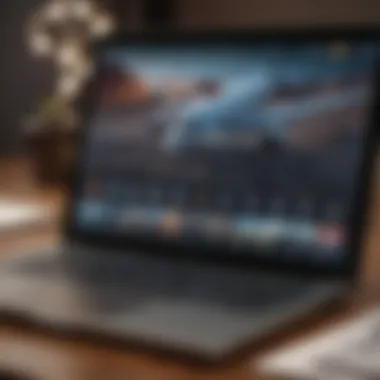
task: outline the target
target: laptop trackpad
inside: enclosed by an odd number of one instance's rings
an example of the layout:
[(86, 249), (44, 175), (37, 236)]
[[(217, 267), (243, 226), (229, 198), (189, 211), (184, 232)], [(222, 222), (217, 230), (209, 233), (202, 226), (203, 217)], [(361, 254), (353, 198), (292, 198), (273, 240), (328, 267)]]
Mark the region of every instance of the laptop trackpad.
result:
[(110, 323), (106, 328), (110, 330), (121, 331), (129, 336), (137, 335), (160, 342), (171, 343), (176, 346), (182, 346), (188, 349), (195, 345), (198, 351), (202, 345), (206, 351), (237, 344), (242, 338), (246, 337), (247, 331), (255, 330), (255, 321), (260, 319), (260, 314), (238, 311), (234, 312), (226, 308), (209, 305), (192, 303), (184, 301), (166, 300), (147, 301), (144, 306), (133, 311), (109, 318)]
[(253, 309), (235, 309), (227, 307), (187, 301), (160, 299), (149, 301), (136, 310), (109, 317), (103, 321), (107, 331), (139, 339), (158, 342), (178, 348), (192, 349), (215, 355), (221, 355), (232, 348), (246, 342), (254, 336), (264, 335), (280, 324), (291, 321), (296, 315), (300, 316), (308, 312), (310, 307), (317, 305), (329, 295), (334, 293), (332, 288), (326, 287), (293, 301), (288, 300), (287, 304), (273, 305), (271, 309), (266, 308), (257, 310)]
[[(306, 297), (287, 303), (286, 307), (279, 305), (270, 310), (266, 308), (260, 310), (232, 308), (193, 300), (179, 300), (160, 297), (131, 297), (133, 290), (129, 293), (126, 289), (108, 289), (100, 294), (70, 281), (18, 276), (2, 276), (0, 280), (0, 309), (11, 310), (31, 319), (53, 327), (76, 328), (109, 334), (123, 338), (131, 338), (189, 350), (193, 349), (217, 355), (244, 341), (252, 335), (260, 335), (277, 325), (308, 309), (314, 303), (326, 298), (326, 291), (319, 291), (314, 294), (306, 293)], [(108, 297), (112, 300), (105, 303)], [(328, 294), (333, 289), (327, 289)]]
[(200, 341), (206, 349), (215, 348), (233, 339), (237, 339), (246, 332), (247, 324), (252, 331), (253, 322), (252, 315), (245, 317), (234, 315), (219, 307), (173, 300), (151, 299), (140, 300), (138, 304), (129, 301), (129, 297), (118, 297), (118, 307), (104, 307), (105, 294), (99, 298), (94, 294), (92, 295), (79, 286), (66, 281), (56, 281), (19, 276), (5, 276), (0, 279), (0, 309), (9, 310), (32, 320), (55, 327), (92, 329), (114, 335), (178, 345), (189, 349), (195, 341), (198, 349)]

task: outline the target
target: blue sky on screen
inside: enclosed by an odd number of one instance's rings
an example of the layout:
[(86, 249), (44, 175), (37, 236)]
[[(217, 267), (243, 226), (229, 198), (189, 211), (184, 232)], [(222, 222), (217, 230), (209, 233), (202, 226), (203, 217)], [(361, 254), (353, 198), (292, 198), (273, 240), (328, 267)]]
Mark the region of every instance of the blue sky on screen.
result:
[[(221, 128), (221, 119), (237, 117), (239, 121), (233, 125), (264, 125), (268, 128), (273, 128), (282, 135), (290, 121), (296, 117), (300, 117), (301, 113), (320, 112), (316, 104), (305, 104), (302, 108), (279, 110), (275, 113), (266, 114), (259, 102), (268, 91), (281, 84), (289, 84), (295, 86), (321, 82), (344, 77), (355, 77), (367, 73), (374, 65), (375, 60), (379, 55), (379, 45), (374, 43), (366, 43), (359, 45), (344, 45), (338, 55), (333, 45), (317, 44), (310, 46), (270, 45), (259, 48), (250, 46), (185, 46), (145, 47), (141, 46), (125, 47), (108, 51), (106, 57), (107, 63), (136, 73), (152, 86), (158, 86), (166, 79), (187, 81), (205, 79), (218, 81), (223, 89), (220, 97), (213, 99), (202, 98), (190, 100), (182, 109), (182, 117), (188, 120), (201, 120), (206, 122), (199, 124), (200, 128)], [(361, 93), (347, 94), (354, 101)], [(341, 99), (329, 99), (329, 103), (341, 102)], [(320, 104), (319, 108), (323, 109), (324, 105)]]

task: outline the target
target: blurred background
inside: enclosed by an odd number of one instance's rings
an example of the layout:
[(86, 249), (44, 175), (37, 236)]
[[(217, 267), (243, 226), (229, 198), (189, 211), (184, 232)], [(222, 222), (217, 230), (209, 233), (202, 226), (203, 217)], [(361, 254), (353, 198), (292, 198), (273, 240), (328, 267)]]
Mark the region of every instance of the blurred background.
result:
[[(1, 0), (0, 5), (0, 47), (1, 51), (0, 70), (0, 173), (0, 188), (8, 193), (25, 195), (29, 202), (33, 193), (37, 199), (41, 199), (41, 189), (53, 188), (60, 199), (63, 187), (67, 184), (68, 167), (75, 148), (75, 134), (81, 125), (80, 118), (76, 111), (75, 104), (91, 72), (91, 47), (98, 39), (115, 31), (129, 31), (138, 33), (144, 30), (172, 29), (177, 30), (247, 29), (279, 27), (284, 28), (310, 27), (314, 28), (341, 25), (378, 25), (380, 18), (380, 1), (374, 0), (148, 0)], [(368, 272), (373, 272), (372, 279), (378, 277), (373, 265), (368, 265)]]
[[(202, 0), (166, 0), (154, 1), (132, 0), (107, 0), (99, 1), (93, 0), (103, 11), (110, 15), (119, 29), (139, 31), (145, 28), (164, 28), (173, 27), (181, 29), (246, 28), (277, 26), (296, 26), (353, 23), (376, 23), (380, 21), (380, 2), (376, 0)], [(1, 49), (0, 76), (0, 110), (1, 118), (0, 141), (0, 156), (25, 152), (25, 119), (32, 114), (42, 112), (41, 105), (54, 95), (58, 68), (51, 56), (40, 58), (30, 50), (30, 36), (27, 32), (27, 26), (32, 16), (52, 0), (1, 0), (0, 5), (0, 45)]]
[[(0, 213), (10, 227), (46, 219), (46, 213), (35, 205), (53, 206), (55, 218), (62, 212), (62, 189), (66, 187), (68, 167), (75, 148), (75, 133), (81, 124), (75, 105), (91, 72), (90, 48), (95, 41), (116, 30), (138, 32), (145, 30), (173, 29), (178, 30), (245, 29), (281, 27), (320, 27), (352, 24), (378, 25), (380, 21), (380, 0), (375, 0), (0, 0)], [(174, 365), (166, 366), (160, 360), (150, 361), (136, 354), (126, 361), (122, 354), (113, 356), (104, 349), (78, 349), (73, 342), (57, 346), (46, 339), (38, 336), (16, 339), (14, 330), (4, 328), (0, 340), (0, 364), (25, 363), (25, 371), (40, 367), (49, 374), (42, 378), (80, 379), (89, 378), (117, 378), (127, 370), (138, 378), (156, 379), (157, 370), (166, 379), (205, 378), (197, 368), (185, 375)], [(371, 287), (379, 284), (379, 265), (374, 265), (380, 244), (379, 225), (380, 197), (375, 194), (380, 188), (380, 176), (376, 176), (378, 184), (373, 193), (371, 223), (367, 231), (366, 255), (362, 277), (364, 286)], [(53, 243), (60, 237), (56, 223), (49, 223), (49, 230), (36, 235), (34, 229), (20, 239), (19, 230), (15, 229), (16, 234), (0, 240), (0, 250), (8, 252)], [(244, 368), (232, 368), (212, 378), (251, 378), (249, 366), (244, 363)], [(5, 198), (15, 198), (14, 205), (1, 200)], [(84, 366), (76, 369), (72, 363), (79, 363)], [(56, 361), (46, 360), (50, 353)], [(51, 377), (50, 372), (62, 375)], [(46, 368), (51, 364), (57, 368)], [(69, 372), (77, 370), (79, 375)]]
[[(176, 29), (180, 30), (243, 29), (282, 27), (286, 28), (309, 27), (321, 27), (341, 25), (378, 25), (380, 18), (380, 1), (374, 0), (147, 0), (1, 0), (0, 5), (0, 47), (1, 51), (0, 70), (0, 173), (0, 189), (12, 194), (20, 194), (30, 200), (34, 193), (36, 199), (41, 199), (41, 189), (54, 188), (59, 195), (51, 199), (61, 199), (62, 188), (67, 184), (67, 171), (75, 146), (75, 134), (81, 123), (74, 106), (91, 71), (89, 49), (96, 40), (116, 30), (138, 32), (145, 30)], [(369, 259), (366, 271), (372, 274), (367, 277), (377, 280), (377, 272)], [(375, 241), (369, 246), (377, 246)], [(43, 197), (46, 202), (50, 197)]]

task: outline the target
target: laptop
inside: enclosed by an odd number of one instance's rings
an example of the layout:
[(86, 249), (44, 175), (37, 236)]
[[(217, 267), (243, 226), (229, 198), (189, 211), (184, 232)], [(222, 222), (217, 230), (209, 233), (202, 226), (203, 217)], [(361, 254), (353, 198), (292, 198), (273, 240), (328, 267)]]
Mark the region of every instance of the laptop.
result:
[(187, 353), (209, 360), (220, 360), (248, 343), (272, 333), (329, 302), (342, 299), (352, 292), (359, 257), (371, 168), (374, 158), (379, 45), (376, 33), (336, 30), (332, 32), (208, 33), (119, 36), (103, 42), (95, 50), (95, 75), (84, 98), (83, 112), (85, 125), (79, 145), (63, 243), (50, 251), (15, 255), (2, 263), (0, 281), (0, 307), (2, 311), (57, 330), (88, 332), (171, 351)]

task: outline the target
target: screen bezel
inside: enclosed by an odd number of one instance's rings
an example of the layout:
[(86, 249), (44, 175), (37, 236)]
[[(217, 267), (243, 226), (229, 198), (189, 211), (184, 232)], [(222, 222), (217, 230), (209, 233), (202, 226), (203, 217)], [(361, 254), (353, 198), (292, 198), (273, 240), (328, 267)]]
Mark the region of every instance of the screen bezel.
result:
[[(263, 267), (284, 271), (289, 270), (311, 275), (330, 275), (338, 277), (354, 278), (355, 271), (358, 267), (359, 256), (365, 224), (365, 218), (368, 207), (371, 174), (375, 156), (377, 133), (377, 125), (379, 118), (380, 75), (377, 70), (374, 86), (375, 92), (368, 131), (363, 141), (363, 154), (361, 158), (359, 177), (356, 186), (352, 211), (348, 222), (349, 232), (345, 258), (337, 264), (301, 261), (296, 262), (277, 256), (265, 256), (252, 252), (252, 256), (232, 254), (230, 250), (214, 249), (213, 250), (191, 245), (187, 247), (177, 242), (157, 241), (144, 241), (140, 238), (95, 232), (85, 232), (78, 227), (75, 218), (75, 207), (81, 194), (84, 154), (91, 118), (96, 105), (99, 84), (97, 80), (99, 67), (95, 67), (95, 74), (88, 84), (78, 105), (82, 116), (82, 127), (78, 133), (78, 144), (76, 156), (73, 161), (67, 212), (64, 225), (67, 239), (71, 242), (79, 243), (90, 247), (113, 249), (118, 252), (132, 251), (178, 258), (193, 259), (237, 265)], [(247, 43), (255, 45), (272, 43), (279, 44), (301, 44), (347, 40), (354, 42), (379, 40), (380, 29), (355, 27), (350, 29), (286, 30), (226, 32), (199, 32), (189, 33), (169, 32), (149, 34), (120, 34), (99, 43), (94, 47), (95, 62), (103, 50), (112, 47), (126, 47), (134, 44), (139, 45), (155, 46), (173, 44), (236, 44)]]

